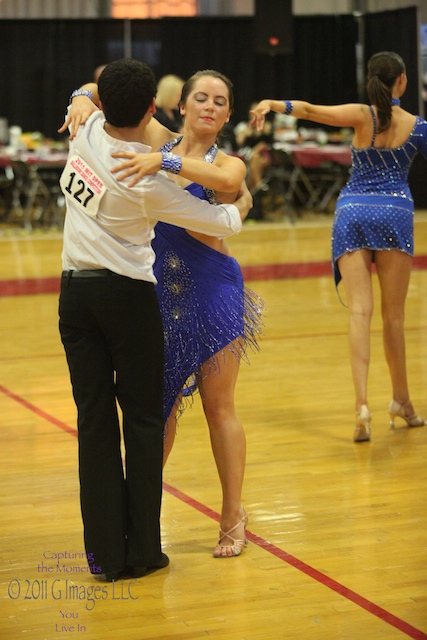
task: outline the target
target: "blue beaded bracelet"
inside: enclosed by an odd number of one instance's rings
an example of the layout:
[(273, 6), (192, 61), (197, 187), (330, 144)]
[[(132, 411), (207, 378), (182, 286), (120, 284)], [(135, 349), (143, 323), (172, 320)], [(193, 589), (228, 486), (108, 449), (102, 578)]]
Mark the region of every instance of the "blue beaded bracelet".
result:
[(293, 105), (291, 101), (289, 100), (285, 100), (283, 101), (286, 107), (285, 111), (285, 115), (289, 115), (292, 113), (293, 109)]
[(70, 97), (69, 101), (70, 105), (74, 97), (81, 96), (86, 96), (91, 100), (92, 100), (93, 94), (89, 89), (76, 89), (78, 90), (74, 90)]
[(182, 158), (178, 155), (171, 152), (162, 151), (162, 160), (161, 169), (174, 174), (178, 174), (182, 167)]

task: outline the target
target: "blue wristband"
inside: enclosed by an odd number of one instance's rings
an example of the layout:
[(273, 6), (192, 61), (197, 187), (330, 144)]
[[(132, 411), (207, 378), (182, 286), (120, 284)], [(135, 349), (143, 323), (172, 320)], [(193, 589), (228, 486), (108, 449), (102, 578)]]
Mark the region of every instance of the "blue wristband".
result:
[(74, 97), (81, 96), (86, 96), (91, 100), (92, 100), (93, 94), (90, 90), (86, 89), (78, 89), (72, 92), (69, 101), (70, 105)]
[(287, 100), (283, 100), (284, 103), (286, 107), (285, 110), (285, 115), (289, 115), (292, 113), (293, 109), (293, 105), (291, 101)]
[(162, 151), (162, 160), (161, 169), (174, 174), (178, 174), (182, 167), (182, 159), (179, 155), (169, 152)]

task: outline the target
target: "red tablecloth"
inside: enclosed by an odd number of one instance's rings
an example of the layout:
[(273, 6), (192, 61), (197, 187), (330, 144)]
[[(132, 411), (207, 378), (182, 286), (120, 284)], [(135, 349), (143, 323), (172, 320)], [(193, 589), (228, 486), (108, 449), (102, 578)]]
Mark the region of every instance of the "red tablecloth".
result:
[(349, 146), (339, 145), (328, 145), (322, 146), (293, 146), (291, 150), (296, 164), (305, 168), (315, 168), (324, 162), (334, 162), (344, 166), (351, 166), (351, 151)]

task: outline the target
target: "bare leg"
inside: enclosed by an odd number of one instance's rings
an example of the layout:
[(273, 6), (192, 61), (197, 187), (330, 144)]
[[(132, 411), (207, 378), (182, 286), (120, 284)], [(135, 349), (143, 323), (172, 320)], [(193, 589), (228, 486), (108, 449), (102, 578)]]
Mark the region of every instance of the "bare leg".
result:
[(177, 415), (178, 411), (181, 401), (181, 393), (177, 400), (165, 425), (164, 449), (163, 452), (163, 469), (165, 465), (173, 446), (176, 434), (177, 426)]
[[(246, 441), (243, 428), (237, 416), (234, 403), (234, 394), (239, 367), (239, 361), (227, 347), (217, 355), (218, 361), (218, 371), (209, 370), (208, 365), (203, 365), (198, 381), (205, 413), (209, 428), (212, 448), (221, 484), (223, 496), (220, 529), (227, 531), (236, 525), (242, 517), (243, 512), (241, 501), (246, 455)], [(233, 533), (233, 537), (237, 539), (245, 539), (243, 522)], [(232, 545), (232, 540), (226, 538), (221, 541), (223, 546)], [(222, 551), (222, 555), (232, 555), (232, 550)]]
[(258, 186), (261, 182), (266, 168), (268, 164), (267, 160), (259, 153), (255, 151), (251, 157), (248, 164), (249, 166), (249, 189), (252, 190)]
[(356, 411), (359, 411), (362, 405), (367, 405), (367, 390), (370, 353), (370, 326), (373, 310), (373, 300), (371, 270), (372, 252), (367, 250), (361, 250), (346, 254), (339, 259), (339, 266), (347, 296), (349, 307), (349, 334), (350, 360), (355, 392)]
[(381, 289), (381, 300), (383, 324), (383, 337), (385, 356), (389, 369), (392, 383), (393, 399), (405, 407), (405, 413), (408, 417), (415, 414), (410, 400), (407, 377), (404, 327), (404, 318), (405, 304), (408, 288), (412, 263), (412, 259), (409, 255), (396, 250), (376, 252), (376, 263), (378, 276)]

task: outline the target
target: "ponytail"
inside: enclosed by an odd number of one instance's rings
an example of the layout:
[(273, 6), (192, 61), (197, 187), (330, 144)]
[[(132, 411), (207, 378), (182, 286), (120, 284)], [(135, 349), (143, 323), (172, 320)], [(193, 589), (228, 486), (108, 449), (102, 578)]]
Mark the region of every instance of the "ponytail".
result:
[(377, 132), (380, 133), (388, 129), (390, 125), (392, 112), (391, 97), (392, 99), (391, 88), (384, 83), (377, 75), (376, 75), (368, 79), (367, 86), (367, 91), (370, 102), (377, 106), (378, 120), (378, 127)]
[(391, 102), (392, 96), (392, 88), (398, 76), (406, 71), (404, 62), (400, 56), (393, 52), (383, 51), (372, 56), (368, 63), (367, 93), (370, 103), (377, 107), (379, 124), (378, 129), (378, 134), (388, 129), (390, 125), (392, 114)]

